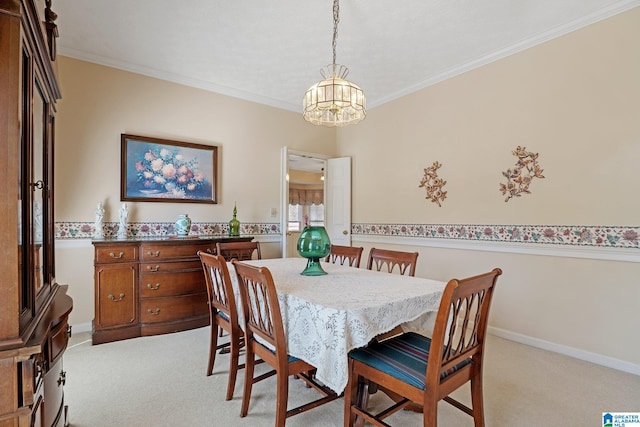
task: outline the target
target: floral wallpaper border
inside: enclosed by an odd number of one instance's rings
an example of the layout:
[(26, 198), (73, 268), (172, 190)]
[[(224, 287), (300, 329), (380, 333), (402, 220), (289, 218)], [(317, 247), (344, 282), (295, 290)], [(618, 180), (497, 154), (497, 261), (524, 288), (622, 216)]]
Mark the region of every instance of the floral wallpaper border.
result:
[[(516, 243), (526, 243), (616, 248), (633, 248), (640, 249), (640, 226), (592, 226), (570, 225), (482, 225), (460, 224), (389, 224), (357, 223), (352, 225), (352, 235), (411, 237)], [(129, 224), (128, 234), (133, 237), (160, 238), (175, 234), (173, 222), (138, 222)], [(83, 222), (57, 222), (56, 227), (56, 239), (92, 239), (93, 223)], [(240, 235), (281, 235), (280, 223), (242, 223), (240, 227)], [(191, 236), (228, 235), (228, 223), (192, 223)], [(104, 238), (113, 238), (117, 236), (118, 222), (104, 223)]]
[(370, 235), (408, 237), (416, 237), (513, 243), (527, 243), (617, 248), (640, 248), (640, 226), (599, 226), (535, 225), (481, 225), (459, 224), (353, 224), (352, 229), (352, 235)]
[[(128, 224), (128, 236), (132, 237), (149, 238), (161, 238), (176, 234), (174, 227), (174, 222), (137, 222)], [(56, 222), (55, 235), (56, 239), (92, 239), (95, 224), (87, 222)], [(228, 223), (207, 223), (193, 222), (191, 228), (190, 236), (205, 236), (220, 235), (225, 236), (229, 234), (229, 227)], [(280, 235), (280, 223), (242, 223), (240, 226), (240, 235)], [(104, 239), (116, 238), (119, 226), (119, 222), (107, 222), (103, 224)]]

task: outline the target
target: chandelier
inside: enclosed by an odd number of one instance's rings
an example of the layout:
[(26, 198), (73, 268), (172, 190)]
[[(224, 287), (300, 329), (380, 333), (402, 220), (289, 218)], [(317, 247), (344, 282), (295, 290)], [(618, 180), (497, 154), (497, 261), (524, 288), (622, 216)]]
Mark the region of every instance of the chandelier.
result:
[(303, 113), (304, 119), (316, 125), (321, 125), (331, 127), (339, 127), (357, 123), (364, 119), (366, 115), (365, 106), (366, 101), (364, 91), (357, 85), (345, 79), (349, 72), (347, 67), (336, 63), (336, 50), (337, 30), (339, 19), (339, 0), (334, 0), (333, 7), (333, 62), (320, 70), (323, 80), (313, 85), (307, 90), (303, 99)]

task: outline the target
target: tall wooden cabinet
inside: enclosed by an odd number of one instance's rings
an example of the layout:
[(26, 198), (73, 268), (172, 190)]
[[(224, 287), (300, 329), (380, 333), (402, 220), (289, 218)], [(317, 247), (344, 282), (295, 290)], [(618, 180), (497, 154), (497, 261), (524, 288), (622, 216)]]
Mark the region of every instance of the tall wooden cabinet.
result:
[(72, 309), (72, 301), (65, 286), (58, 285), (55, 279), (53, 196), (53, 160), (56, 102), (60, 97), (55, 65), (57, 28), (55, 24), (56, 15), (51, 9), (51, 0), (0, 0), (0, 284), (0, 427), (47, 426), (62, 426), (67, 424), (67, 412), (64, 400), (65, 373), (62, 359), (70, 333), (68, 317)]

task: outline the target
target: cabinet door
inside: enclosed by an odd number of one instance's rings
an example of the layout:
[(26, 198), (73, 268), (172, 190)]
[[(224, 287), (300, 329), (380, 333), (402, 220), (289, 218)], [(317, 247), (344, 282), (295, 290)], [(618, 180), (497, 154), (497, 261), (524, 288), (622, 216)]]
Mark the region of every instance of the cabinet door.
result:
[(19, 263), (21, 312), (20, 327), (25, 327), (41, 308), (50, 291), (53, 274), (53, 210), (52, 206), (53, 152), (53, 117), (51, 103), (32, 52), (26, 42), (23, 47), (20, 65), (20, 83), (22, 90), (19, 107), (22, 115), (19, 151), (18, 174), (19, 180), (18, 200)]
[(138, 296), (137, 292), (138, 286), (138, 264), (113, 264), (109, 265), (96, 266), (95, 271), (96, 300), (94, 326), (98, 329), (119, 327), (137, 323), (138, 319), (137, 306)]
[(54, 426), (56, 427), (65, 425), (64, 398), (64, 392), (63, 387), (66, 381), (66, 373), (63, 369), (63, 362), (61, 358), (51, 367), (44, 377), (44, 421), (44, 426)]
[(44, 398), (41, 392), (36, 398), (36, 402), (32, 408), (31, 423), (31, 427), (40, 427), (44, 426), (44, 413), (43, 408)]

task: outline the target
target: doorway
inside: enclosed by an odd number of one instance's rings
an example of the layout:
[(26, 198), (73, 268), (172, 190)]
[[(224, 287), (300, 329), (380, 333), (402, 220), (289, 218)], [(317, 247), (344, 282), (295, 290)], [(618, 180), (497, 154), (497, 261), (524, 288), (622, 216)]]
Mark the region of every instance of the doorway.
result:
[(305, 225), (324, 225), (325, 211), (325, 201), (324, 174), (327, 156), (290, 150), (285, 147), (283, 151), (283, 163), (285, 163), (283, 185), (283, 204), (282, 208), (283, 216), (282, 226), (283, 234), (283, 257), (299, 257), (295, 247), (301, 232)]
[(281, 202), (282, 257), (298, 257), (296, 246), (299, 236), (305, 224), (325, 226), (332, 242), (342, 245), (350, 245), (351, 213), (350, 209), (351, 197), (351, 181), (350, 158), (330, 158), (324, 155), (293, 150), (284, 147), (282, 151), (282, 179)]

